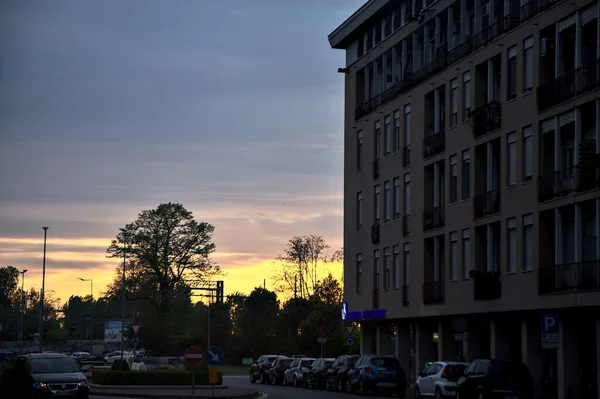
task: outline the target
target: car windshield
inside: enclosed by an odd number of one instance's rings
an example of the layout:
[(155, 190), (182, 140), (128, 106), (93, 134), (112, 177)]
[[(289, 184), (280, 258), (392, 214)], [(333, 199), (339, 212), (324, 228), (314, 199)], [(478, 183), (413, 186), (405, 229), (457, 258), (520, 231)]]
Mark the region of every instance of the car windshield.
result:
[(267, 363), (271, 364), (278, 358), (276, 357), (268, 357), (265, 361), (265, 363)]
[(380, 358), (374, 358), (370, 359), (370, 363), (375, 366), (380, 367), (397, 366), (399, 365), (399, 361), (395, 358), (382, 357)]
[(449, 365), (445, 367), (446, 374), (448, 379), (457, 379), (463, 375), (466, 368), (466, 365)]
[(326, 360), (324, 366), (326, 367), (330, 367), (334, 362), (333, 360), (328, 360), (327, 362)]
[(315, 360), (302, 360), (300, 368), (301, 367), (310, 367), (314, 361)]
[(348, 359), (348, 366), (353, 367), (356, 363), (359, 357), (352, 357)]
[(48, 357), (44, 358), (31, 358), (31, 372), (35, 374), (36, 373), (71, 373), (80, 372), (80, 368), (74, 359), (70, 357)]
[(283, 368), (287, 368), (292, 364), (293, 360), (294, 359), (285, 359), (280, 362), (280, 367)]
[(513, 379), (516, 383), (518, 381), (523, 382), (528, 381), (531, 377), (529, 371), (527, 367), (524, 363), (517, 361), (493, 361), (491, 369), (492, 374), (496, 375), (505, 380)]

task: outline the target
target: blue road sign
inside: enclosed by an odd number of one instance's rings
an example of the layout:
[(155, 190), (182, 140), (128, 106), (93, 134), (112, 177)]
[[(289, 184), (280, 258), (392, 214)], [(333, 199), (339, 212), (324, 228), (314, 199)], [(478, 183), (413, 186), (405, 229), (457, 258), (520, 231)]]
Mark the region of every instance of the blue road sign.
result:
[(326, 338), (327, 336), (327, 327), (325, 326), (319, 326), (317, 329), (317, 337), (320, 338)]
[(223, 360), (223, 352), (221, 348), (214, 346), (210, 346), (206, 351), (204, 356), (206, 361), (209, 366), (216, 366), (221, 364)]
[(134, 336), (131, 340), (131, 344), (134, 345), (134, 346), (139, 344), (139, 338), (138, 336)]
[(354, 343), (354, 341), (352, 337), (348, 337), (346, 341), (346, 343), (348, 346), (352, 346)]
[(540, 321), (541, 343), (542, 349), (556, 349), (560, 348), (561, 341), (560, 326), (560, 319), (558, 315), (552, 314), (541, 314), (540, 317)]

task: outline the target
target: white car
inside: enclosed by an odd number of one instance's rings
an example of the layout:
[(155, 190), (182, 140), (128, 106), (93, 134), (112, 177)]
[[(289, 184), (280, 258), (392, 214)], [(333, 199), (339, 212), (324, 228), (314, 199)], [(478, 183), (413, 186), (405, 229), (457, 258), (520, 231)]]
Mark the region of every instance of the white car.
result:
[[(116, 360), (120, 360), (121, 358), (121, 353), (120, 351), (116, 351), (110, 353), (105, 356), (104, 361), (108, 364), (113, 364)], [(134, 360), (134, 356), (133, 352), (123, 352), (123, 359), (127, 360), (130, 365)]]
[(89, 352), (85, 352), (82, 351), (78, 352), (74, 352), (71, 356), (74, 358), (78, 359), (82, 359), (91, 357), (91, 355)]
[(434, 396), (439, 399), (446, 397), (454, 397), (456, 393), (456, 382), (462, 375), (468, 364), (463, 362), (447, 362), (441, 361), (439, 362), (433, 362), (427, 365), (418, 378), (415, 384), (415, 398), (418, 399), (426, 396), (430, 397)]

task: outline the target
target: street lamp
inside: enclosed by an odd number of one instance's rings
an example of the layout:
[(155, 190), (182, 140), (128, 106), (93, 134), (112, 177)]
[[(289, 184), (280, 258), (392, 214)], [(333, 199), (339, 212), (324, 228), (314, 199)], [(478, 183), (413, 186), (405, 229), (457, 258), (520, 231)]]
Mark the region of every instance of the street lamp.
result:
[(40, 305), (39, 328), (39, 351), (42, 352), (43, 340), (44, 316), (44, 310), (45, 282), (46, 260), (46, 249), (47, 231), (50, 227), (41, 227), (44, 231), (43, 261), (42, 285), (40, 293)]
[(84, 282), (90, 282), (90, 298), (89, 329), (90, 353), (91, 352), (93, 352), (93, 324), (92, 320), (93, 300), (93, 279), (88, 279), (80, 278), (78, 279)]
[(121, 323), (122, 321), (121, 330), (121, 360), (123, 360), (124, 352), (124, 340), (125, 318), (125, 300), (126, 268), (126, 230), (127, 229), (123, 228), (118, 229), (121, 231), (123, 239), (123, 261), (122, 284), (121, 310)]
[(24, 283), (25, 273), (29, 270), (25, 269), (24, 270), (20, 272), (21, 276), (22, 288), (21, 309), (20, 319), (19, 334), (19, 341), (20, 353), (23, 353), (23, 326), (24, 322), (25, 302)]

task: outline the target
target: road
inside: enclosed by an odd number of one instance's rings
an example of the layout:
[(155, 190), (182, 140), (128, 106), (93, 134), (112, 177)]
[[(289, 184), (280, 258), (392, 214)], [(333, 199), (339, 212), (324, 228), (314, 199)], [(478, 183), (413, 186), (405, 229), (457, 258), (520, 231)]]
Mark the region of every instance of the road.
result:
[[(289, 386), (261, 385), (251, 384), (247, 375), (224, 375), (223, 380), (224, 384), (232, 387), (253, 388), (258, 389), (259, 391), (267, 394), (267, 399), (306, 399), (308, 396), (311, 399), (339, 399), (353, 397), (359, 398), (359, 395), (351, 395), (344, 393), (331, 392), (323, 390), (308, 390), (304, 388), (296, 388)], [(407, 389), (407, 394), (406, 399), (413, 399), (412, 389)], [(368, 397), (377, 397), (375, 396), (365, 396)]]

